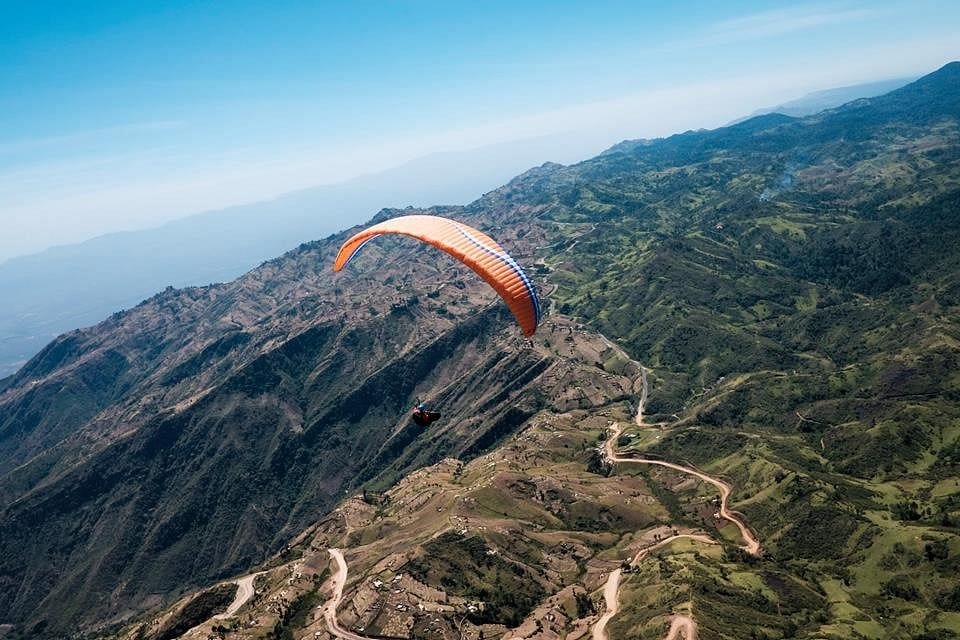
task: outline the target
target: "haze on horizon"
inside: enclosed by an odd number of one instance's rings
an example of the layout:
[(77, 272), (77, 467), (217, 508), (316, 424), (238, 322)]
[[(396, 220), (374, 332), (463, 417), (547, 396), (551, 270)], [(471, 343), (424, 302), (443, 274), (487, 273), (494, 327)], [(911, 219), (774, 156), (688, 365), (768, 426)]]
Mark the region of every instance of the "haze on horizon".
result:
[(103, 2), (97, 6), (39, 2), (0, 8), (5, 31), (0, 43), (0, 260), (118, 230), (143, 228), (197, 212), (269, 198), (291, 190), (337, 182), (390, 167), (424, 155), (547, 136), (573, 135), (598, 150), (624, 138), (657, 137), (688, 129), (718, 126), (751, 112), (820, 89), (925, 73), (956, 57), (960, 5), (935, 0), (860, 2), (681, 2), (665, 8), (611, 0), (593, 3), (551, 2), (459, 4), (435, 1), (337, 5), (283, 0), (273, 3), (235, 2), (226, 10), (212, 3), (175, 1), (162, 4)]

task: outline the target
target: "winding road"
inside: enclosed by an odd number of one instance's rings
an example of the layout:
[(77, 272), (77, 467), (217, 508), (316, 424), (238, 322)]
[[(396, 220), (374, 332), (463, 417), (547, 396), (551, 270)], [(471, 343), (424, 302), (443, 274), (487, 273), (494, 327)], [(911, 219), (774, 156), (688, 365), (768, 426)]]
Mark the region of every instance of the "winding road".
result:
[(719, 512), (721, 518), (734, 524), (739, 530), (742, 539), (744, 543), (741, 548), (755, 556), (760, 556), (761, 546), (759, 541), (749, 528), (743, 518), (737, 513), (730, 510), (728, 504), (733, 489), (728, 483), (691, 468), (662, 460), (619, 456), (614, 449), (614, 444), (622, 433), (623, 427), (616, 423), (612, 428), (613, 434), (605, 443), (605, 455), (609, 461), (620, 463), (636, 463), (660, 466), (691, 475), (716, 487), (720, 493), (721, 502)]
[(328, 630), (336, 637), (348, 640), (370, 640), (366, 637), (349, 631), (340, 626), (337, 616), (337, 610), (343, 598), (343, 591), (347, 581), (348, 569), (342, 550), (331, 548), (327, 550), (338, 567), (331, 580), (332, 595), (324, 607), (324, 616)]
[(668, 633), (663, 640), (680, 640), (681, 636), (685, 640), (697, 640), (698, 636), (696, 623), (691, 617), (684, 615), (677, 615), (673, 617)]
[[(607, 624), (620, 611), (619, 590), (622, 574), (621, 569), (617, 569), (610, 573), (604, 587), (604, 596), (606, 611), (593, 626), (591, 636), (592, 640), (609, 640), (609, 635), (606, 629)], [(684, 615), (677, 615), (672, 618), (668, 633), (663, 640), (697, 640), (697, 625), (691, 617)], [(632, 561), (634, 565), (640, 562), (647, 554), (676, 540), (685, 538), (709, 544), (718, 544), (714, 539), (702, 534), (678, 534), (664, 539), (637, 552)]]
[(632, 564), (637, 564), (647, 555), (651, 552), (657, 549), (667, 545), (678, 539), (684, 538), (702, 542), (706, 544), (717, 544), (717, 542), (708, 536), (701, 534), (677, 534), (662, 540), (652, 545), (646, 547), (637, 552), (632, 561)]
[[(735, 525), (739, 530), (743, 543), (742, 548), (752, 555), (761, 555), (761, 545), (740, 514), (730, 510), (728, 504), (733, 487), (725, 482), (692, 468), (661, 460), (620, 456), (614, 446), (625, 428), (619, 423), (611, 425), (611, 434), (603, 446), (604, 455), (610, 462), (647, 464), (660, 466), (693, 476), (716, 487), (720, 494), (719, 516)], [(338, 568), (331, 579), (332, 596), (324, 606), (323, 613), (327, 628), (332, 635), (343, 640), (370, 640), (369, 638), (346, 630), (338, 623), (337, 610), (342, 600), (348, 574), (348, 568), (341, 549), (331, 548), (327, 550)], [(610, 573), (604, 586), (605, 611), (591, 629), (591, 640), (610, 640), (606, 624), (620, 612), (619, 593), (623, 570), (619, 568)], [(697, 623), (689, 615), (677, 614), (672, 616), (670, 626), (664, 640), (698, 640)], [(634, 421), (637, 426), (645, 427), (644, 409), (648, 394), (648, 382), (645, 368), (631, 358), (619, 347), (604, 337), (605, 343), (625, 357), (639, 368), (641, 387)], [(638, 564), (647, 554), (678, 539), (684, 538), (708, 544), (718, 544), (715, 540), (704, 534), (684, 533), (668, 537), (638, 551), (632, 560), (632, 564)], [(251, 592), (254, 575), (240, 579), (237, 583), (240, 587), (237, 598), (248, 588)], [(250, 597), (251, 593), (239, 604), (235, 601), (224, 615), (230, 615)]]
[(592, 640), (609, 640), (609, 635), (606, 630), (606, 625), (619, 611), (619, 590), (621, 575), (621, 569), (616, 569), (610, 573), (604, 588), (604, 595), (606, 611), (594, 625), (592, 629)]
[[(721, 503), (719, 511), (720, 517), (734, 524), (738, 528), (744, 543), (741, 548), (752, 555), (759, 556), (761, 552), (760, 542), (749, 528), (741, 515), (729, 509), (729, 497), (732, 492), (732, 486), (723, 481), (691, 468), (661, 460), (619, 456), (614, 447), (624, 428), (620, 423), (613, 423), (611, 436), (604, 443), (604, 454), (609, 461), (620, 463), (637, 463), (661, 466), (694, 476), (716, 487), (720, 493)], [(648, 395), (648, 381), (645, 368), (634, 360), (629, 360), (640, 368), (641, 390), (634, 422), (639, 427), (647, 426), (644, 420), (644, 410)], [(630, 358), (623, 350), (604, 337), (606, 344), (628, 359)]]
[(231, 617), (254, 595), (254, 580), (263, 572), (258, 572), (240, 578), (234, 581), (238, 588), (234, 600), (224, 612), (213, 617), (214, 619), (221, 620)]
[[(618, 463), (635, 463), (661, 466), (693, 476), (716, 487), (720, 494), (719, 516), (738, 527), (743, 542), (742, 549), (755, 556), (760, 556), (762, 548), (758, 539), (749, 528), (741, 515), (729, 509), (729, 500), (733, 487), (726, 482), (689, 467), (661, 460), (620, 456), (614, 448), (625, 427), (619, 423), (613, 423), (611, 436), (604, 442), (604, 454), (608, 461)], [(619, 601), (620, 569), (610, 574), (604, 589), (604, 595), (607, 611), (593, 627), (592, 640), (610, 640), (605, 625), (619, 612)], [(645, 427), (644, 410), (648, 395), (648, 381), (645, 367), (633, 359), (621, 348), (602, 335), (605, 343), (639, 368), (641, 387), (634, 422), (639, 427)], [(664, 640), (698, 640), (697, 623), (688, 615), (677, 614), (672, 617), (670, 626)], [(686, 538), (709, 544), (718, 544), (713, 538), (700, 534), (677, 534), (642, 549), (634, 556), (632, 564), (636, 565), (649, 553), (680, 538)]]

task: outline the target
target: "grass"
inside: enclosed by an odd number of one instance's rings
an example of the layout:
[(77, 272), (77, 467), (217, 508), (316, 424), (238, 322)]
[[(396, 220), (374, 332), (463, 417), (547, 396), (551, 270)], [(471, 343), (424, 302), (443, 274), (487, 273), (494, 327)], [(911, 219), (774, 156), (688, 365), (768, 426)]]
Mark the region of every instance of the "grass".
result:
[[(624, 586), (624, 611), (610, 625), (614, 637), (661, 638), (672, 611), (694, 611), (704, 638), (921, 637), (948, 629), (956, 617), (942, 604), (959, 582), (957, 527), (948, 516), (959, 511), (960, 452), (954, 451), (960, 423), (960, 191), (960, 139), (956, 135), (956, 74), (933, 88), (798, 122), (769, 117), (710, 132), (693, 132), (650, 143), (624, 143), (597, 159), (524, 177), (456, 212), (518, 234), (516, 246), (550, 266), (551, 301), (558, 312), (603, 333), (655, 372), (648, 412), (683, 426), (634, 439), (629, 447), (721, 473), (736, 484), (733, 501), (762, 539), (766, 556), (757, 560), (740, 553), (736, 528), (724, 527), (714, 548), (680, 543), (645, 560)], [(366, 568), (395, 551), (424, 582), (491, 603), (486, 620), (516, 624), (547, 595), (575, 581), (595, 580), (618, 561), (636, 530), (659, 521), (700, 525), (690, 506), (715, 490), (674, 473), (635, 465), (587, 466), (624, 398), (601, 381), (624, 367), (624, 359), (586, 347), (568, 391), (578, 402), (589, 395), (592, 408), (564, 416), (571, 406), (552, 406), (548, 385), (519, 400), (506, 393), (470, 406), (474, 414), (507, 404), (524, 410), (477, 439), (471, 429), (406, 441), (393, 441), (364, 472), (386, 485), (451, 453), (476, 458), (455, 485), (443, 472), (401, 480), (394, 503), (378, 514), (351, 513), (351, 561)], [(411, 357), (356, 389), (343, 389), (343, 412), (320, 414), (330, 382), (353, 387), (361, 371), (328, 374), (302, 396), (303, 381), (318, 365), (293, 344), (279, 363), (262, 359), (232, 389), (244, 395), (287, 384), (294, 399), (317, 409), (313, 421), (274, 458), (281, 471), (294, 459), (303, 471), (314, 465), (302, 446), (310, 438), (314, 452), (355, 452), (356, 442), (376, 443), (393, 414), (359, 415), (369, 407), (405, 404), (414, 384), (469, 344), (471, 354), (504, 349), (479, 321), (428, 354)], [(557, 356), (591, 340), (580, 333), (536, 344), (530, 353)], [(374, 332), (354, 334), (356, 345), (377, 344), (408, 312), (399, 312)], [(446, 309), (445, 321), (470, 307), (427, 298), (417, 311)], [(416, 487), (439, 496), (405, 509), (396, 505)], [(540, 439), (531, 419), (564, 431), (559, 439)], [(531, 368), (489, 372), (492, 387)], [(357, 294), (355, 313), (378, 312)], [(459, 397), (476, 395), (471, 385)]]
[(519, 566), (505, 560), (496, 553), (479, 537), (464, 538), (452, 533), (447, 533), (424, 545), (424, 554), (408, 562), (403, 568), (421, 582), (442, 586), (451, 594), (482, 601), (487, 605), (482, 610), (472, 614), (471, 619), (477, 623), (498, 623), (516, 627), (530, 610), (545, 597), (546, 593), (538, 581), (534, 580)]
[(297, 636), (296, 631), (304, 627), (308, 621), (310, 615), (324, 599), (323, 594), (315, 587), (310, 590), (297, 596), (283, 614), (267, 637), (270, 640), (294, 640)]

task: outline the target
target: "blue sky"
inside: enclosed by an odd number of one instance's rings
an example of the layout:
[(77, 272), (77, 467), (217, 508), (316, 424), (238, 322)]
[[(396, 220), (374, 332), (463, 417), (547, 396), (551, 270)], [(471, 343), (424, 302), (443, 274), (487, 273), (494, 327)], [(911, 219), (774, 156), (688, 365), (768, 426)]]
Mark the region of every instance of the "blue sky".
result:
[(684, 2), (601, 1), (466, 2), (422, 0), (159, 2), (51, 2), (0, 2), (0, 214), (6, 231), (0, 235), (0, 258), (121, 228), (137, 228), (198, 211), (258, 199), (391, 166), (422, 154), (571, 131), (593, 130), (599, 142), (662, 135), (689, 128), (718, 125), (760, 107), (833, 86), (925, 73), (960, 55), (960, 3), (950, 1)]

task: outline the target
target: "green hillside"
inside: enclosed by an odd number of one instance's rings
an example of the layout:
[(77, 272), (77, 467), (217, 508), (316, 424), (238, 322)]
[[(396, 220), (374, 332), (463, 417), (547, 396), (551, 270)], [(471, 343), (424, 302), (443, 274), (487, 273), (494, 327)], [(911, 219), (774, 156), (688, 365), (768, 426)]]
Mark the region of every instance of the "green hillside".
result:
[[(498, 579), (501, 618), (473, 616), (478, 623), (516, 625), (545, 597), (596, 576), (586, 560), (615, 563), (640, 525), (704, 527), (722, 542), (703, 553), (682, 548), (625, 583), (623, 613), (610, 624), (614, 637), (663, 637), (649, 621), (685, 601), (702, 617), (700, 638), (949, 638), (960, 632), (960, 134), (960, 63), (953, 63), (895, 92), (801, 119), (771, 114), (725, 128), (620, 144), (583, 164), (539, 166), (468, 206), (431, 209), (490, 231), (531, 271), (554, 321), (570, 323), (569, 341), (545, 329), (527, 343), (479, 279), (445, 257), (415, 262), (406, 240), (375, 242), (339, 277), (328, 272), (344, 233), (305, 245), (227, 285), (165, 292), (98, 326), (61, 337), (0, 386), (0, 623), (8, 620), (29, 637), (57, 637), (119, 623), (290, 550), (287, 543), (360, 487), (423, 492), (430, 481), (409, 473), (452, 456), (479, 466), (483, 454), (510, 452), (524, 479), (489, 491), (495, 517), (539, 521), (548, 531), (516, 562), (485, 560), (488, 542), (521, 554), (515, 531), (488, 533), (462, 555), (444, 537), (416, 552), (409, 571), (422, 581), (445, 581), (463, 599), (492, 591), (479, 577), (457, 581), (456, 566), (477, 566)], [(748, 557), (710, 517), (707, 490), (660, 471), (601, 463), (596, 447), (610, 421), (625, 420), (636, 394), (625, 385), (627, 357), (599, 344), (605, 335), (651, 371), (646, 419), (661, 430), (630, 428), (621, 449), (695, 465), (734, 484), (733, 504), (763, 541), (763, 558)], [(343, 541), (369, 550), (379, 538), (415, 548), (398, 515), (385, 506)], [(555, 513), (538, 503), (548, 499), (516, 490), (561, 469), (569, 481), (590, 489)], [(410, 431), (405, 415), (417, 396), (443, 404), (446, 419), (424, 434)], [(619, 517), (611, 502), (618, 479), (650, 499), (648, 511)], [(587, 550), (556, 570), (552, 536)], [(502, 592), (519, 584), (529, 588), (514, 602)], [(663, 586), (657, 603), (643, 584)], [(553, 420), (567, 431), (548, 438)]]

